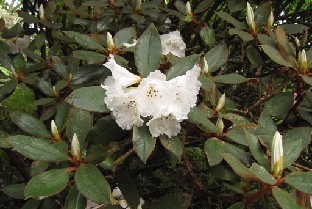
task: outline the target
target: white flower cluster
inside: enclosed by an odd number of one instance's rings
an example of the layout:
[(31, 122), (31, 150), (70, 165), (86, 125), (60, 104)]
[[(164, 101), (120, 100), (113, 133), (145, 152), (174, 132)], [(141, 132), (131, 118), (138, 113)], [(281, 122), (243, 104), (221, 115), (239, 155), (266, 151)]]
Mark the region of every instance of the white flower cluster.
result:
[(31, 41), (31, 40), (30, 36), (26, 35), (25, 35), (21, 38), (15, 38), (7, 39), (7, 40), (0, 37), (0, 40), (4, 41), (9, 47), (10, 49), (10, 53), (12, 54), (16, 54), (25, 49), (27, 49)]
[(118, 125), (123, 129), (130, 130), (134, 125), (139, 127), (144, 124), (142, 117), (150, 119), (146, 124), (149, 128), (153, 138), (165, 133), (168, 137), (176, 136), (181, 130), (180, 122), (186, 118), (191, 108), (195, 106), (199, 90), (201, 85), (198, 79), (200, 72), (200, 68), (196, 65), (191, 69), (187, 71), (185, 75), (179, 76), (168, 81), (166, 79), (166, 75), (158, 70), (151, 72), (149, 76), (143, 79), (139, 76), (133, 74), (126, 69), (115, 62), (114, 57), (110, 55), (111, 59), (103, 65), (111, 70), (112, 75), (107, 78), (102, 86), (106, 91), (105, 103), (112, 113)]

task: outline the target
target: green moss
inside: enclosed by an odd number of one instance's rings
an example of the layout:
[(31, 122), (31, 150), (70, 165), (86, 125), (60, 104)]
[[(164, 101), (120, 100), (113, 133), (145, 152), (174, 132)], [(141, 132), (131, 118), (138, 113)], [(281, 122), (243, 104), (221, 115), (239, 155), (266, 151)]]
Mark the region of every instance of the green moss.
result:
[(186, 146), (185, 151), (189, 159), (192, 164), (197, 170), (201, 170), (203, 171), (208, 169), (208, 164), (205, 153), (204, 152), (202, 148), (198, 147), (187, 147)]
[(35, 96), (34, 91), (25, 85), (23, 84), (18, 84), (16, 88), (12, 94), (1, 102), (0, 111), (0, 123), (1, 125), (0, 130), (3, 130), (9, 132), (14, 132), (14, 126), (11, 121), (9, 117), (10, 113), (12, 112), (19, 111), (33, 115), (35, 112), (37, 107), (34, 102), (35, 100)]

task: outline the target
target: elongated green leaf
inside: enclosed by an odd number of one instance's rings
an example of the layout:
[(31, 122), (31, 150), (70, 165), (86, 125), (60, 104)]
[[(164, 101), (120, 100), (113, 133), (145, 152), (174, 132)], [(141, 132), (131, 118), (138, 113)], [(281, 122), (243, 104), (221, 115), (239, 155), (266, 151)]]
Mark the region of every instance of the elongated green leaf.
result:
[(247, 56), (252, 65), (253, 68), (257, 68), (261, 66), (263, 61), (262, 58), (261, 54), (260, 54), (256, 48), (250, 45), (251, 46), (248, 46), (246, 53)]
[(207, 111), (203, 108), (199, 107), (195, 107), (193, 108), (192, 108), (188, 115), (188, 121), (192, 123), (196, 124), (205, 131), (209, 133), (210, 132), (212, 132), (217, 133), (216, 126), (208, 119), (208, 115)]
[(246, 42), (250, 41), (254, 39), (252, 35), (250, 33), (234, 28), (230, 28), (229, 30), (229, 34), (232, 35), (237, 35), (245, 42)]
[(202, 28), (200, 32), (200, 36), (203, 41), (209, 46), (214, 46), (215, 44), (215, 33), (213, 29), (207, 26), (206, 26)]
[(30, 168), (30, 175), (33, 177), (45, 171), (51, 166), (51, 162), (47, 161), (33, 161)]
[(37, 209), (39, 207), (40, 203), (40, 202), (39, 200), (31, 199), (27, 201), (21, 208), (22, 209)]
[(19, 152), (25, 156), (30, 158), (34, 160), (53, 161), (63, 161), (68, 159), (67, 152), (67, 150), (63, 150), (62, 148), (58, 147), (54, 144), (49, 143), (47, 140), (38, 138), (34, 138), (27, 136), (20, 135), (10, 136), (9, 141), (10, 143), (15, 150)]
[(304, 76), (302, 76), (303, 81), (309, 85), (312, 86), (312, 77)]
[(85, 61), (87, 61), (88, 64), (99, 64), (104, 62), (106, 58), (106, 56), (95, 52), (82, 50), (77, 50), (73, 52), (73, 56), (76, 57)]
[(73, 186), (67, 196), (66, 199), (64, 207), (64, 209), (85, 209), (87, 205), (87, 199), (79, 193), (79, 192), (76, 187), (77, 186)]
[(295, 160), (299, 157), (302, 150), (302, 141), (300, 138), (299, 140), (289, 141), (287, 142), (283, 141), (283, 148), (284, 164), (284, 168), (286, 168), (291, 165), (291, 164), (295, 162)]
[(163, 208), (170, 209), (187, 209), (189, 206), (191, 202), (191, 195), (183, 193), (177, 193), (173, 194), (168, 194), (161, 197), (155, 202), (150, 206), (145, 208), (143, 204), (143, 209), (148, 209), (146, 208), (153, 209), (165, 209)]
[(287, 35), (288, 34), (292, 34), (303, 33), (306, 29), (307, 31), (308, 27), (302, 24), (282, 24), (281, 26)]
[(74, 106), (81, 109), (89, 111), (99, 112), (104, 113), (108, 113), (110, 112), (106, 106), (104, 102), (104, 100), (105, 94), (103, 89), (99, 86), (93, 86), (89, 87), (83, 87), (75, 90), (67, 97), (65, 101)]
[(264, 108), (263, 112), (264, 112), (267, 114), (282, 120), (285, 118), (288, 113), (288, 111), (292, 108), (293, 104), (293, 93), (289, 92), (280, 92), (272, 97), (272, 98), (264, 103)]
[(258, 138), (253, 134), (250, 133), (246, 130), (244, 130), (246, 137), (248, 145), (252, 154), (259, 163), (262, 166), (266, 169), (268, 170), (270, 169), (270, 165), (268, 159), (268, 158), (261, 148), (260, 145)]
[(167, 79), (169, 80), (174, 78), (178, 76), (184, 75), (187, 71), (192, 69), (197, 61), (198, 61), (199, 57), (199, 55), (195, 54), (194, 55), (188, 56), (179, 60), (175, 65), (170, 68), (167, 74)]
[(204, 149), (206, 155), (208, 159), (208, 162), (210, 166), (214, 166), (218, 164), (223, 160), (223, 156), (222, 155), (224, 152), (223, 146), (221, 141), (219, 139), (215, 138), (210, 138), (205, 142)]
[(305, 193), (312, 195), (312, 171), (308, 172), (302, 172), (294, 174), (288, 175), (285, 182), (296, 189)]
[(36, 176), (30, 180), (27, 184), (25, 188), (25, 196), (28, 197), (37, 197), (37, 198), (41, 196), (50, 196), (59, 192), (63, 190), (67, 185), (69, 181), (70, 173), (71, 173), (69, 169), (67, 168), (63, 168), (65, 169), (56, 169), (50, 170)]
[(76, 133), (80, 143), (81, 148), (83, 148), (84, 147), (85, 139), (87, 135), (91, 129), (93, 124), (93, 118), (90, 112), (81, 109), (75, 108), (73, 108), (70, 112), (68, 122), (67, 120), (66, 127), (66, 133), (69, 139), (71, 140), (74, 134)]
[(156, 142), (156, 138), (152, 137), (152, 136), (147, 126), (143, 126), (139, 127), (134, 126), (133, 129), (133, 139), (132, 137), (133, 145), (134, 149), (137, 154), (141, 160), (145, 163), (151, 154), (155, 147)]
[(225, 160), (231, 167), (236, 174), (243, 178), (252, 179), (256, 178), (255, 177), (249, 170), (237, 157), (232, 154), (228, 153), (224, 153), (223, 156), (223, 157)]
[(253, 163), (251, 167), (250, 166), (250, 171), (260, 180), (265, 183), (272, 185), (274, 185), (276, 183), (276, 179), (263, 167), (256, 163)]
[(105, 50), (105, 48), (99, 43), (95, 40), (89, 36), (84, 34), (78, 33), (80, 32), (68, 31), (64, 31), (65, 34), (69, 37), (75, 40), (77, 43), (86, 48), (94, 50)]
[(125, 199), (126, 200), (129, 207), (132, 208), (137, 208), (140, 203), (140, 197), (138, 192), (137, 187), (134, 180), (128, 174), (121, 171), (117, 175), (118, 186), (121, 191), (122, 195)]
[(310, 127), (297, 127), (287, 131), (283, 136), (283, 143), (286, 144), (287, 144), (293, 141), (298, 141), (302, 140), (302, 150), (307, 148), (311, 140), (311, 136), (312, 128)]
[(215, 76), (214, 79), (216, 83), (231, 84), (238, 84), (246, 82), (250, 80), (249, 78), (245, 78), (245, 77), (235, 73), (232, 73), (230, 74)]
[(133, 39), (136, 38), (136, 32), (134, 27), (130, 27), (128, 28), (124, 28), (120, 30), (116, 33), (114, 37), (114, 41), (116, 48), (118, 48), (122, 47), (124, 43), (132, 43)]
[(47, 129), (43, 122), (32, 116), (28, 114), (20, 112), (15, 112), (11, 114), (11, 118), (14, 123), (20, 128), (24, 131), (32, 135), (39, 137), (47, 138), (51, 138), (52, 137), (50, 132)]
[(9, 185), (1, 189), (0, 190), (1, 191), (5, 193), (7, 195), (16, 199), (22, 199), (26, 198), (24, 196), (24, 189), (25, 185), (23, 184), (13, 184)]
[(239, 29), (247, 29), (247, 27), (245, 23), (241, 22), (238, 21), (229, 14), (224, 12), (217, 12), (217, 15), (222, 19), (230, 23), (234, 26)]
[(280, 54), (278, 50), (277, 50), (271, 46), (267, 45), (261, 45), (261, 47), (266, 54), (275, 62), (283, 66), (288, 67), (292, 67), (292, 65), (283, 58), (281, 54)]
[(257, 7), (255, 11), (255, 19), (254, 17), (256, 24), (256, 28), (260, 28), (262, 25), (266, 25), (268, 21), (269, 17), (271, 13), (272, 2), (265, 2)]
[(115, 141), (119, 139), (126, 134), (126, 131), (125, 131), (118, 126), (118, 125), (112, 117), (113, 116), (107, 116), (98, 120), (94, 126), (90, 131), (88, 135), (88, 138), (92, 143), (96, 144), (100, 144), (107, 145), (111, 142)]
[(227, 44), (221, 44), (216, 46), (210, 50), (205, 54), (205, 57), (207, 61), (209, 67), (208, 71), (211, 73), (217, 70), (218, 69), (227, 61), (228, 57), (228, 49), (226, 45)]
[(302, 207), (300, 207), (296, 204), (294, 199), (292, 198), (288, 192), (280, 188), (276, 187), (275, 186), (272, 190), (274, 197), (278, 203), (281, 207), (283, 209), (299, 209)]
[(77, 170), (75, 174), (75, 179), (76, 185), (81, 194), (83, 194), (86, 198), (95, 202), (98, 203), (110, 204), (110, 199), (111, 191), (110, 187), (108, 183), (98, 168), (93, 165), (89, 164), (82, 164)]
[(179, 136), (171, 137), (173, 138), (168, 138), (168, 137), (164, 135), (160, 137), (160, 141), (163, 146), (173, 154), (179, 159), (180, 159), (183, 152), (183, 149), (184, 147), (180, 137)]
[(135, 53), (135, 61), (138, 71), (141, 75), (141, 76), (146, 77), (152, 72), (158, 69), (158, 67), (160, 63), (160, 59), (162, 51), (160, 37), (157, 30), (153, 24), (151, 24), (144, 32), (138, 40), (137, 43)]

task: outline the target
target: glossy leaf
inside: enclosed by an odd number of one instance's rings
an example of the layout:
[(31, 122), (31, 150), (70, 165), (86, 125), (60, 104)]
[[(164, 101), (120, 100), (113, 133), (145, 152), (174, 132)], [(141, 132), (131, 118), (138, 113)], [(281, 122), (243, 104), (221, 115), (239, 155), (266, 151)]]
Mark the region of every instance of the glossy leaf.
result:
[(248, 58), (252, 65), (252, 68), (259, 68), (262, 64), (263, 61), (262, 58), (261, 54), (259, 53), (257, 49), (252, 46), (248, 46), (247, 49), (246, 54)]
[(104, 62), (106, 58), (107, 57), (103, 55), (95, 52), (82, 50), (77, 50), (73, 52), (73, 56), (83, 60), (84, 61), (85, 61), (89, 64), (100, 64)]
[(131, 43), (134, 41), (132, 40), (136, 38), (136, 32), (134, 27), (130, 27), (128, 28), (124, 28), (120, 30), (116, 33), (114, 37), (114, 41), (116, 48), (124, 47), (123, 46), (123, 44), (126, 43)]
[(153, 24), (151, 24), (144, 32), (140, 37), (137, 42), (135, 53), (135, 61), (138, 71), (141, 75), (141, 76), (146, 77), (152, 72), (158, 69), (158, 67), (160, 63), (160, 58), (162, 51), (160, 37), (157, 30)]
[(90, 87), (83, 87), (75, 90), (66, 98), (66, 102), (78, 108), (89, 111), (99, 112), (104, 113), (108, 113), (110, 112), (106, 106), (104, 102), (104, 100), (105, 94), (103, 89), (99, 86), (92, 86)]
[(281, 54), (280, 54), (278, 50), (277, 50), (271, 46), (267, 45), (261, 45), (261, 47), (266, 54), (275, 62), (283, 66), (288, 67), (292, 67), (292, 65), (283, 58)]
[(209, 133), (210, 132), (218, 133), (217, 132), (216, 127), (208, 118), (208, 114), (205, 109), (198, 106), (193, 108), (192, 108), (188, 115), (188, 121), (197, 125), (205, 131)]
[(253, 163), (251, 167), (250, 166), (250, 171), (261, 181), (267, 184), (274, 185), (276, 183), (276, 179), (263, 167), (256, 163)]
[(55, 169), (47, 171), (36, 176), (31, 179), (27, 184), (25, 188), (25, 196), (27, 197), (31, 197), (50, 196), (57, 193), (58, 193), (64, 189), (67, 185), (69, 183), (70, 171), (67, 167), (63, 169)]
[(284, 168), (286, 168), (291, 165), (291, 164), (295, 162), (295, 160), (299, 157), (302, 150), (302, 140), (298, 139), (300, 140), (288, 141), (283, 140), (283, 144)]
[(223, 65), (224, 65), (228, 58), (228, 49), (226, 45), (227, 44), (221, 44), (216, 46), (210, 50), (205, 54), (205, 57), (207, 61), (209, 69), (207, 70), (211, 73), (215, 71), (221, 67)]
[(216, 14), (222, 19), (230, 23), (235, 27), (239, 29), (247, 29), (247, 27), (245, 23), (237, 21), (236, 19), (229, 14), (224, 12), (217, 12)]
[(277, 118), (281, 120), (283, 120), (286, 116), (289, 110), (292, 108), (294, 100), (293, 99), (293, 93), (289, 92), (282, 92), (275, 95), (269, 100), (264, 103), (264, 109), (263, 111), (267, 114)]
[(312, 86), (312, 77), (304, 76), (302, 76), (303, 81), (307, 84), (311, 86)]
[(36, 138), (34, 138), (27, 136), (20, 135), (10, 136), (9, 141), (10, 143), (14, 149), (23, 155), (34, 160), (53, 161), (63, 161), (68, 159), (67, 152), (52, 144), (48, 141), (44, 139)]
[(215, 45), (216, 40), (215, 39), (215, 33), (213, 29), (207, 26), (205, 26), (201, 29), (200, 34), (200, 36), (203, 41), (209, 46), (210, 46), (210, 47)]
[(254, 179), (254, 176), (244, 164), (236, 157), (232, 154), (228, 153), (224, 153), (223, 156), (225, 160), (231, 167), (236, 174), (243, 178), (252, 179)]
[(34, 136), (46, 138), (50, 138), (52, 137), (50, 132), (47, 129), (43, 122), (32, 116), (28, 114), (20, 112), (15, 112), (11, 114), (11, 118), (14, 123), (20, 128), (24, 131)]
[(95, 202), (100, 204), (102, 203), (106, 204), (110, 204), (110, 199), (111, 191), (110, 187), (108, 183), (98, 168), (93, 165), (89, 164), (82, 164), (77, 170), (75, 174), (75, 180), (77, 188), (82, 195), (83, 195), (88, 199)]
[(174, 65), (171, 67), (167, 73), (167, 80), (173, 79), (174, 78), (178, 76), (185, 75), (185, 74), (187, 71), (192, 69), (197, 61), (198, 61), (199, 57), (199, 55), (195, 54), (194, 55), (188, 56), (181, 59)]
[(69, 37), (73, 39), (79, 44), (84, 47), (88, 49), (95, 50), (105, 50), (105, 48), (99, 43), (94, 39), (87, 35), (79, 33), (80, 32), (68, 31), (64, 31), (65, 34)]
[(156, 142), (156, 138), (152, 137), (152, 136), (147, 126), (143, 126), (139, 127), (134, 126), (133, 129), (133, 139), (132, 137), (133, 145), (134, 149), (137, 154), (141, 160), (145, 163), (151, 154), (155, 147)]
[(12, 184), (7, 186), (6, 186), (1, 189), (0, 190), (1, 191), (7, 195), (16, 199), (22, 199), (26, 198), (24, 196), (24, 189), (25, 185), (23, 184)]
[(173, 154), (179, 159), (180, 159), (183, 152), (183, 149), (184, 147), (180, 137), (178, 136), (177, 136), (170, 138), (166, 137), (168, 136), (163, 135), (161, 136), (160, 137), (160, 141), (163, 146), (169, 151)]
[(80, 194), (76, 187), (77, 186), (73, 186), (69, 192), (66, 198), (65, 202), (64, 209), (85, 209), (87, 205), (87, 199), (85, 197)]
[(244, 42), (248, 42), (253, 40), (254, 39), (252, 35), (250, 33), (234, 28), (230, 28), (229, 30), (229, 34), (232, 35), (238, 35)]
[(232, 73), (223, 75), (216, 76), (215, 75), (214, 80), (216, 83), (231, 84), (238, 84), (246, 82), (250, 80), (249, 78), (245, 78), (245, 77), (235, 73)]
[(287, 144), (293, 141), (302, 141), (302, 150), (306, 148), (308, 148), (307, 147), (311, 140), (311, 136), (312, 128), (310, 127), (297, 127), (287, 131), (283, 136), (283, 143), (286, 144)]

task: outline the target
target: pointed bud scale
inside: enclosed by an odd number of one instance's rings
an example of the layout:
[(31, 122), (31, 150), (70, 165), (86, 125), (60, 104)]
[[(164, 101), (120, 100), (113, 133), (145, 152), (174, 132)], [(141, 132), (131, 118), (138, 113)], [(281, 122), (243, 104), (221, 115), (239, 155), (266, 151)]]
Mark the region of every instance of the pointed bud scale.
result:
[(191, 6), (189, 0), (186, 4), (186, 11), (188, 16), (193, 16), (193, 14), (191, 8)]
[(272, 10), (271, 11), (270, 16), (269, 16), (267, 24), (268, 28), (271, 28), (274, 22), (274, 18)]
[(299, 65), (300, 73), (304, 75), (305, 75), (308, 67), (307, 59), (305, 50), (304, 49), (300, 52), (299, 53)]
[(39, 14), (40, 20), (43, 20), (44, 18), (44, 11), (43, 4), (41, 4), (39, 8)]
[(81, 160), (80, 145), (78, 138), (76, 134), (76, 132), (73, 136), (73, 138), (71, 144), (71, 152), (72, 156), (76, 158), (76, 160)]
[(221, 111), (224, 106), (225, 102), (225, 94), (223, 94), (218, 101), (216, 108), (216, 109), (218, 112)]
[(210, 69), (208, 67), (208, 63), (205, 57), (203, 57), (201, 64), (201, 69), (202, 73), (208, 73), (208, 69)]
[(55, 141), (59, 141), (61, 138), (56, 125), (54, 120), (52, 120), (51, 123), (51, 132)]
[(271, 169), (271, 173), (272, 173), (274, 177), (278, 177), (282, 174), (284, 163), (283, 152), (282, 137), (278, 131), (276, 131), (274, 136), (273, 139), (272, 144)]
[(139, 12), (141, 10), (141, 6), (142, 2), (141, 0), (138, 0), (136, 1), (135, 12)]
[(247, 3), (247, 15), (246, 20), (247, 24), (252, 31), (255, 32), (256, 30), (256, 28), (254, 18), (254, 13), (252, 8), (248, 2)]
[(295, 42), (297, 48), (300, 48), (301, 45), (299, 39), (296, 37), (294, 38)]
[(108, 32), (107, 33), (107, 48), (112, 51), (113, 50), (115, 49), (115, 46), (112, 35)]
[(224, 126), (224, 122), (223, 124), (222, 118), (218, 118), (216, 125), (217, 130), (217, 134), (221, 135), (223, 132)]

